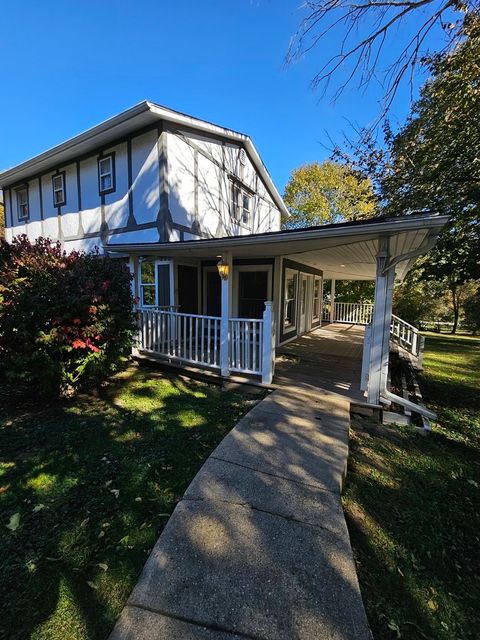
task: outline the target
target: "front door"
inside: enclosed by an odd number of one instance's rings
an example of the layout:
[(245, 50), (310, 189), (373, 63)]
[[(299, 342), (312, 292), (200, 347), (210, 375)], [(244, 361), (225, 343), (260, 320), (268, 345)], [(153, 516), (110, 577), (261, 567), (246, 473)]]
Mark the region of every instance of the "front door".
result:
[(186, 265), (178, 265), (177, 269), (178, 283), (178, 298), (179, 310), (181, 313), (194, 314), (198, 314), (198, 276), (197, 267)]
[(306, 321), (307, 317), (308, 297), (307, 298), (308, 291), (308, 280), (307, 276), (303, 275), (301, 277), (300, 302), (300, 306), (299, 329), (299, 333), (302, 334), (306, 331)]

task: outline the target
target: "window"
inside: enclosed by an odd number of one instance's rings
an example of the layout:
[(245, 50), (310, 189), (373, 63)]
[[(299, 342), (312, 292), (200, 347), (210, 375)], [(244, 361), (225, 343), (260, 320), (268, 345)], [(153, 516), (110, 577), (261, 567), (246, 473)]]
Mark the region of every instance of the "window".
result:
[(99, 190), (100, 194), (103, 194), (115, 191), (114, 159), (113, 155), (109, 155), (101, 158), (98, 161), (98, 168)]
[(53, 198), (53, 202), (55, 207), (61, 206), (66, 204), (65, 187), (65, 174), (63, 171), (62, 173), (52, 176)]
[(28, 191), (28, 187), (18, 189), (16, 192), (17, 206), (17, 214), (19, 220), (24, 220), (28, 218), (29, 214)]
[(246, 191), (237, 185), (232, 185), (232, 215), (234, 219), (244, 225), (248, 226), (251, 222), (252, 204), (253, 197)]
[(140, 302), (142, 307), (166, 307), (170, 306), (170, 263), (166, 262), (156, 262), (153, 260), (143, 260), (140, 265)]
[(297, 279), (298, 275), (296, 271), (287, 268), (285, 272), (284, 306), (284, 327), (286, 328), (295, 327), (296, 321), (296, 301)]
[(156, 306), (156, 293), (155, 270), (155, 263), (152, 261), (142, 261), (140, 271), (141, 307)]
[(248, 225), (250, 221), (251, 203), (251, 197), (248, 195), (244, 193), (243, 196), (243, 200), (242, 221), (243, 223)]
[(321, 285), (321, 281), (319, 277), (315, 277), (314, 282), (313, 305), (313, 320), (319, 320), (320, 314), (320, 301)]

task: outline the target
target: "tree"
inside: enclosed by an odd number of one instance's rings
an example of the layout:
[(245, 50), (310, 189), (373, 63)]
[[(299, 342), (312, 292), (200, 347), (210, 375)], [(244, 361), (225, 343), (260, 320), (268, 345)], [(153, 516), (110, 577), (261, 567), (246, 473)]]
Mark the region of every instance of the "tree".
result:
[(284, 199), (292, 217), (283, 220), (284, 228), (298, 228), (372, 217), (377, 209), (371, 181), (349, 167), (332, 161), (326, 161), (321, 164), (317, 163), (307, 164), (293, 171), (285, 189)]
[(422, 279), (443, 282), (450, 292), (454, 316), (453, 334), (455, 333), (460, 315), (463, 284), (480, 278), (480, 134), (478, 123), (480, 108), (480, 20), (470, 20), (465, 27), (465, 40), (451, 53), (435, 56), (425, 61), (433, 76), (425, 84), (406, 124), (388, 140), (390, 151), (390, 164), (381, 183), (388, 213), (392, 215), (400, 215), (413, 210), (433, 210), (450, 216), (450, 221), (434, 250), (420, 262)]
[(465, 303), (464, 307), (465, 319), (465, 326), (469, 329), (476, 335), (480, 330), (480, 286), (477, 286), (476, 291), (469, 297)]
[[(478, 13), (478, 0), (309, 0), (303, 6), (307, 13), (294, 36), (287, 54), (287, 64), (319, 47), (323, 54), (323, 41), (338, 41), (337, 51), (325, 61), (311, 82), (314, 88), (321, 86), (326, 90), (333, 79), (342, 78), (336, 85), (333, 97), (338, 97), (349, 83), (356, 81), (359, 88), (365, 89), (372, 82), (381, 83), (384, 88), (383, 104), (380, 116), (386, 115), (403, 80), (408, 78), (413, 91), (413, 78), (426, 49), (433, 40), (440, 53), (455, 44), (461, 36), (465, 20)], [(406, 24), (411, 28), (405, 31), (405, 40), (396, 54), (390, 58), (393, 42), (398, 39), (398, 27)]]

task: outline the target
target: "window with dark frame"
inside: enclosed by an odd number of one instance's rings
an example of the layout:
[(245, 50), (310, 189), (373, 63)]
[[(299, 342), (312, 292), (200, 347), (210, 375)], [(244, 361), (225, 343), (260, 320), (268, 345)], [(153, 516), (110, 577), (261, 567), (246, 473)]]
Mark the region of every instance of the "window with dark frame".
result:
[(61, 206), (66, 204), (65, 179), (65, 174), (61, 173), (56, 175), (52, 176), (53, 202), (55, 207)]
[(28, 189), (27, 186), (16, 190), (17, 211), (17, 215), (19, 220), (24, 220), (28, 218), (29, 214)]
[(113, 155), (109, 155), (98, 159), (98, 170), (99, 188), (100, 194), (108, 193), (115, 190), (114, 181), (114, 160)]

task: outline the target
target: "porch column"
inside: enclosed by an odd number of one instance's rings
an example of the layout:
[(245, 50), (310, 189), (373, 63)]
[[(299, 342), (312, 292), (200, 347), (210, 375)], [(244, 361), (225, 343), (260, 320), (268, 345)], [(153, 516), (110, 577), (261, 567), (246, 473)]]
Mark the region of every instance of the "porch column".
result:
[(221, 280), (221, 311), (220, 334), (220, 366), (222, 376), (228, 377), (230, 373), (229, 366), (229, 320), (231, 313), (233, 265), (232, 256), (232, 252), (225, 252), (222, 256), (223, 261), (228, 265), (228, 277)]
[(380, 400), (381, 389), (385, 387), (388, 373), (389, 345), (390, 328), (392, 308), (393, 287), (395, 275), (395, 268), (385, 271), (389, 257), (389, 238), (380, 238), (379, 249), (377, 256), (377, 261), (374, 308), (372, 321), (370, 359), (368, 381), (368, 403), (379, 404)]
[(330, 323), (334, 323), (335, 321), (335, 296), (336, 280), (332, 277), (331, 281), (330, 302), (331, 300), (330, 317)]

